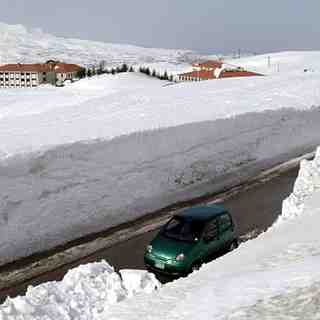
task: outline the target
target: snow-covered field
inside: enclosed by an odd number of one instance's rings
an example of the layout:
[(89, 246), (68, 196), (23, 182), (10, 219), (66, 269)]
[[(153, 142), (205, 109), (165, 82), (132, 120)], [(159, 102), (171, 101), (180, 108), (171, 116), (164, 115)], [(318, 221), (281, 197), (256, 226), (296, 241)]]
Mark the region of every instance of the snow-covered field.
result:
[(275, 74), (281, 75), (290, 73), (291, 74), (299, 74), (302, 72), (320, 72), (320, 63), (316, 61), (319, 59), (319, 51), (289, 51), (287, 52), (283, 52), (268, 54), (253, 56), (249, 56), (238, 59), (226, 59), (226, 61), (234, 65), (240, 66), (248, 70), (253, 71), (267, 75)]
[(82, 80), (67, 87), (59, 88), (48, 86), (35, 89), (1, 89), (0, 94), (0, 156), (7, 157), (20, 153), (36, 151), (58, 145), (102, 138), (107, 139), (138, 132), (207, 121), (230, 118), (243, 114), (289, 108), (297, 110), (307, 110), (320, 104), (320, 90), (318, 86), (320, 71), (319, 73), (278, 76), (241, 79), (233, 79), (195, 83), (182, 83), (165, 86), (166, 82), (146, 77), (136, 73), (121, 74), (116, 76), (108, 75)]
[[(165, 82), (134, 73), (117, 75), (106, 75), (80, 81), (63, 88), (46, 86), (33, 89), (5, 89), (0, 91), (0, 191), (0, 264), (61, 244), (73, 239), (129, 220), (177, 201), (200, 195), (226, 184), (234, 183), (273, 164), (310, 149), (319, 144), (320, 103), (319, 72), (298, 72), (294, 66), (285, 73), (263, 77), (176, 84), (167, 86)], [(316, 70), (320, 63), (320, 51), (311, 57), (306, 52), (305, 61)]]
[(319, 319), (320, 275), (319, 265), (320, 261), (320, 243), (318, 228), (320, 221), (320, 146), (313, 161), (302, 160), (300, 171), (292, 193), (283, 203), (282, 215), (270, 229), (255, 239), (242, 244), (238, 249), (204, 266), (187, 278), (177, 280), (162, 287), (151, 275), (143, 271), (127, 270), (120, 271), (121, 277), (111, 269), (106, 262), (85, 265), (70, 271), (61, 282), (46, 283), (34, 288), (29, 288), (26, 296), (7, 300), (0, 308), (0, 319), (53, 319), (57, 320), (68, 319), (111, 319), (115, 320), (154, 319), (262, 319)]
[(146, 48), (129, 45), (122, 45), (99, 42), (58, 37), (43, 32), (39, 29), (29, 29), (21, 25), (10, 25), (0, 22), (0, 64), (11, 63), (35, 63), (44, 62), (51, 59), (56, 59), (62, 61), (75, 63), (86, 66), (96, 65), (103, 60), (106, 62), (106, 66), (118, 66), (119, 64), (126, 63), (130, 65), (151, 63), (158, 62), (173, 65), (192, 61), (197, 55), (189, 50), (174, 50), (151, 48)]

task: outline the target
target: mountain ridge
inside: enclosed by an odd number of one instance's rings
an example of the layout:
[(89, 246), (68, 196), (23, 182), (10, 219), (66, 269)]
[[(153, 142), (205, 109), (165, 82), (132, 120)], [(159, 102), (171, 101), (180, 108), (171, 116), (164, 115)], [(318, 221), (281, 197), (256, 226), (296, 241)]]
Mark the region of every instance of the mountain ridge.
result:
[(132, 45), (108, 43), (55, 36), (44, 32), (38, 28), (29, 28), (20, 24), (16, 25), (12, 25), (0, 22), (0, 64), (13, 63), (31, 63), (40, 62), (51, 59), (55, 59), (67, 62), (71, 62), (87, 66), (98, 64), (100, 61), (105, 60), (107, 66), (113, 66), (121, 63), (134, 64), (142, 64), (160, 62), (166, 62), (176, 64), (190, 62), (199, 56), (193, 51), (174, 49), (148, 48)]

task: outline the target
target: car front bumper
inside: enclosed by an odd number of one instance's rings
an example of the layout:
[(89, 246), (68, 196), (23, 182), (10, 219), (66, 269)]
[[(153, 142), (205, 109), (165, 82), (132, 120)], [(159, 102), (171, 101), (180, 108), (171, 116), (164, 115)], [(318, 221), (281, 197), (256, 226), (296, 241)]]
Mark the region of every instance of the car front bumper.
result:
[[(153, 255), (147, 254), (146, 254), (144, 258), (144, 263), (147, 269), (148, 269), (156, 273), (167, 275), (177, 276), (181, 276), (187, 274), (186, 269), (184, 264), (180, 262), (177, 262), (173, 260), (166, 260), (160, 259), (160, 258)], [(157, 262), (161, 262), (159, 263), (163, 265), (159, 269)]]

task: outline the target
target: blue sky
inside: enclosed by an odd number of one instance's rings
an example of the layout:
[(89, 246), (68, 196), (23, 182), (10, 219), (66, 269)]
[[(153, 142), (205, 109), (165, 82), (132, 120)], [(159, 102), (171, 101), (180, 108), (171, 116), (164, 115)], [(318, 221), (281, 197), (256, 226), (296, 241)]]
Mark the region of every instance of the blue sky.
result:
[(58, 35), (117, 43), (126, 43), (152, 47), (177, 48), (185, 48), (197, 50), (204, 53), (231, 53), (239, 50), (258, 53), (294, 49), (320, 49), (319, 35), (320, 31), (320, 0), (271, 0), (267, 1), (255, 0), (200, 0), (196, 1), (182, 0), (119, 0), (115, 1), (103, 0), (57, 0), (53, 1), (43, 0), (0, 0), (0, 21), (12, 24), (21, 24), (32, 27), (39, 27), (45, 31)]

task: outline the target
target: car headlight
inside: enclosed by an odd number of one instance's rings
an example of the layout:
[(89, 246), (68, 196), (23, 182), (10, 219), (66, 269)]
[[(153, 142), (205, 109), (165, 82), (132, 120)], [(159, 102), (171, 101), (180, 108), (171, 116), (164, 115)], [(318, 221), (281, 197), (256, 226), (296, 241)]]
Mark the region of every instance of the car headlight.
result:
[(180, 254), (176, 256), (176, 261), (180, 261), (184, 260), (185, 257), (183, 253)]
[(147, 252), (150, 253), (152, 252), (152, 245), (148, 245), (147, 248)]

